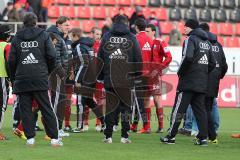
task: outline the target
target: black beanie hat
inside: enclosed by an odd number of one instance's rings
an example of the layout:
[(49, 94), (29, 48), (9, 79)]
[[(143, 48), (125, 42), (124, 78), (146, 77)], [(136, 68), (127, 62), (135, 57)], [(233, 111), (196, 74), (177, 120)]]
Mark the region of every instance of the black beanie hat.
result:
[(199, 27), (199, 22), (197, 20), (191, 19), (189, 19), (185, 22), (185, 26), (191, 28), (191, 29), (195, 29)]

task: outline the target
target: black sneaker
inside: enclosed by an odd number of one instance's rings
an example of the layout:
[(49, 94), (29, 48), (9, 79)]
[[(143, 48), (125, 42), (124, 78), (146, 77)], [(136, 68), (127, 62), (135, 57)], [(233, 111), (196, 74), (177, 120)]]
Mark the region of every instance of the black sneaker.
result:
[(170, 136), (166, 136), (164, 137), (160, 137), (160, 141), (165, 144), (175, 144), (175, 138), (173, 137), (172, 139)]
[(206, 139), (200, 140), (201, 139), (196, 139), (194, 143), (194, 145), (207, 146), (208, 146), (208, 143)]
[(65, 132), (72, 132), (72, 127), (70, 126), (66, 126), (64, 129)]

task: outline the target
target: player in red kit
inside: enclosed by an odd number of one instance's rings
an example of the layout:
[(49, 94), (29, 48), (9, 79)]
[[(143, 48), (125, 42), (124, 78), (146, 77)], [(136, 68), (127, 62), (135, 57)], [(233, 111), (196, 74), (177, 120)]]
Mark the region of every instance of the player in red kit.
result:
[[(171, 61), (172, 61), (172, 57), (170, 51), (167, 46), (166, 42), (161, 39), (157, 38), (155, 38), (156, 34), (156, 27), (152, 24), (148, 24), (145, 30), (149, 37), (153, 40), (152, 51), (152, 62), (159, 64), (157, 76), (156, 75), (157, 79), (156, 81), (155, 79), (152, 85), (152, 94), (154, 99), (154, 103), (156, 107), (156, 113), (158, 120), (158, 128), (157, 133), (162, 133), (163, 131), (163, 115), (163, 108), (161, 104), (160, 105), (161, 93), (161, 87), (162, 89), (161, 80), (162, 70), (168, 67)], [(148, 105), (151, 110), (150, 105), (150, 96), (148, 102)], [(160, 67), (160, 71), (159, 69)]]
[[(152, 39), (146, 34), (145, 29), (147, 25), (147, 23), (144, 19), (140, 18), (136, 20), (135, 24), (137, 33), (136, 37), (139, 43), (141, 50), (142, 55), (143, 67), (142, 75), (143, 79), (147, 79), (147, 74), (148, 76), (149, 71), (148, 67), (147, 67), (150, 62), (151, 64), (152, 50)], [(140, 115), (143, 121), (143, 128), (139, 131), (136, 133), (150, 133), (150, 125), (149, 127), (150, 121), (150, 116), (151, 112), (150, 108), (146, 108), (149, 106), (146, 106), (144, 101), (145, 99), (140, 94), (138, 90), (148, 90), (148, 87), (142, 87), (145, 86), (144, 83), (141, 83), (139, 87), (136, 84), (135, 88), (137, 88), (136, 96), (137, 98), (137, 108), (139, 113), (140, 111), (140, 114), (135, 115), (134, 121), (131, 127), (132, 132), (137, 130), (138, 120), (139, 120), (138, 115)]]

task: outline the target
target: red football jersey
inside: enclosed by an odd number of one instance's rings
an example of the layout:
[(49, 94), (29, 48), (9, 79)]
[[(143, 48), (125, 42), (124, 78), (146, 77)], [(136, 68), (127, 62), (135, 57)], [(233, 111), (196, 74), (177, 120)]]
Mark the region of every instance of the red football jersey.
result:
[(172, 56), (168, 47), (167, 46), (166, 42), (161, 39), (157, 38), (158, 39), (154, 39), (152, 47), (152, 60), (153, 62), (161, 64), (163, 68), (169, 67), (168, 66), (172, 60)]
[(147, 35), (145, 31), (143, 31), (139, 32), (136, 36), (136, 37), (139, 43), (141, 50), (142, 55), (142, 59), (143, 63), (145, 63), (143, 66), (143, 70), (144, 72), (148, 72), (149, 71), (146, 71), (150, 69), (147, 69), (147, 65), (145, 65), (150, 63), (149, 62), (153, 61), (151, 60), (152, 58), (152, 42), (151, 38)]

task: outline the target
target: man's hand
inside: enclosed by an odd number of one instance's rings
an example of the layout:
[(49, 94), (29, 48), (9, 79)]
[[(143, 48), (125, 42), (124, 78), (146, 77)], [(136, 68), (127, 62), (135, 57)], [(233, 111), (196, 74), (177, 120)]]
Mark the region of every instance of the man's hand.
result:
[(75, 93), (79, 94), (81, 90), (81, 84), (79, 83), (75, 83), (74, 88), (74, 93)]

